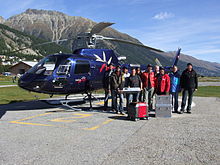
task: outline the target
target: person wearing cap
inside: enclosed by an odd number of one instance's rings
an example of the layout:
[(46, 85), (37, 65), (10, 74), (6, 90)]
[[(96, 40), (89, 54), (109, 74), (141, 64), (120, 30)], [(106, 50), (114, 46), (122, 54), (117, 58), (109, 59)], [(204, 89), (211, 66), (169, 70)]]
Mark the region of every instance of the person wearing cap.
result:
[(198, 78), (197, 74), (193, 68), (192, 64), (188, 62), (187, 67), (182, 73), (180, 80), (180, 82), (182, 90), (182, 101), (180, 113), (183, 113), (185, 109), (187, 97), (188, 94), (188, 102), (187, 109), (187, 113), (191, 113), (191, 107), (193, 96), (194, 91), (197, 91), (198, 87)]
[[(118, 113), (120, 112), (120, 114), (124, 115), (123, 100), (123, 94), (122, 92), (124, 83), (123, 85), (123, 81), (122, 74), (120, 67), (121, 66), (117, 66), (114, 72), (112, 73), (111, 78), (110, 85), (112, 97), (112, 109)], [(117, 103), (117, 98), (119, 97), (119, 107)]]
[(160, 67), (160, 72), (158, 76), (156, 78), (156, 86), (155, 84), (156, 88), (156, 94), (159, 95), (169, 95), (170, 87), (170, 78), (168, 74), (165, 74), (165, 71), (163, 67)]
[(152, 110), (153, 101), (153, 97), (155, 86), (155, 76), (153, 70), (152, 71), (153, 66), (150, 64), (148, 64), (147, 69), (146, 71), (141, 74), (141, 78), (143, 85), (143, 100), (144, 102), (148, 102), (148, 107), (149, 111)]
[(170, 79), (170, 93), (172, 96), (172, 104), (174, 108), (174, 113), (177, 113), (178, 111), (178, 96), (180, 91), (181, 93), (180, 80), (180, 74), (179, 74), (177, 66), (173, 66), (172, 70), (173, 71), (169, 73)]
[(103, 81), (103, 86), (105, 93), (104, 108), (104, 110), (107, 110), (108, 108), (108, 103), (110, 92), (110, 87), (111, 75), (113, 72), (114, 65), (113, 64), (109, 64), (107, 69), (104, 74)]

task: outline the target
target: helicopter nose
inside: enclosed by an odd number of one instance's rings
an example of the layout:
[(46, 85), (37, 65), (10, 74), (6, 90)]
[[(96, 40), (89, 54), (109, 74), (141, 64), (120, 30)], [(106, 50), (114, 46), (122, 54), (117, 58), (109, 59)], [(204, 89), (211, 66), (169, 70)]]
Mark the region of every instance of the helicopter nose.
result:
[(26, 87), (28, 83), (20, 79), (18, 81), (18, 86), (25, 89), (25, 87)]
[(30, 89), (33, 79), (29, 77), (31, 76), (28, 75), (24, 75), (20, 77), (18, 81), (18, 86), (24, 89), (29, 90), (30, 90)]
[(24, 83), (20, 78), (18, 81), (18, 86), (21, 87), (25, 84)]

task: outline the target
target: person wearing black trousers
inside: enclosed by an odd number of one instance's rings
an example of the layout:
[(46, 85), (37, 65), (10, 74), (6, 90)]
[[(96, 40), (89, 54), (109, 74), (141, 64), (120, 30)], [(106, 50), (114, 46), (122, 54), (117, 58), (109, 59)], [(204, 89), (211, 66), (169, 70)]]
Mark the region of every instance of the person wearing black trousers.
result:
[(180, 80), (180, 74), (179, 74), (177, 66), (173, 66), (172, 70), (173, 71), (169, 73), (170, 79), (170, 93), (172, 96), (172, 103), (174, 110), (173, 114), (174, 113), (178, 113), (178, 96), (180, 91), (181, 93)]
[(105, 111), (108, 110), (108, 104), (109, 96), (111, 92), (110, 90), (110, 86), (111, 76), (114, 71), (113, 68), (114, 68), (113, 64), (109, 64), (107, 69), (104, 74), (103, 81), (103, 87), (105, 91), (105, 95), (104, 106)]
[(193, 96), (194, 91), (197, 91), (198, 87), (198, 78), (197, 74), (193, 68), (192, 64), (188, 62), (186, 70), (184, 70), (181, 76), (180, 81), (181, 86), (182, 90), (182, 102), (181, 107), (180, 114), (184, 112), (186, 104), (187, 96), (188, 94), (188, 102), (187, 109), (187, 113), (191, 113), (191, 107)]

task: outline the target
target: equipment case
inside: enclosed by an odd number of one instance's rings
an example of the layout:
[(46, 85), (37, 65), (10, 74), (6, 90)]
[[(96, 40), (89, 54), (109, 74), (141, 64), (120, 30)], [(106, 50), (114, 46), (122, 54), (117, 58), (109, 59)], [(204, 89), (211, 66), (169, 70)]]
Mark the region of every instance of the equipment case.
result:
[(148, 111), (147, 104), (143, 102), (133, 102), (129, 104), (128, 107), (128, 118), (132, 120), (136, 121), (140, 119), (148, 119)]
[(173, 110), (172, 103), (172, 96), (170, 95), (157, 95), (156, 98), (155, 114), (155, 117), (157, 117), (170, 118), (172, 115), (172, 108)]
[(156, 104), (172, 104), (172, 96), (170, 95), (157, 95), (156, 98)]
[(156, 104), (155, 115), (155, 117), (169, 118), (172, 117), (172, 104)]

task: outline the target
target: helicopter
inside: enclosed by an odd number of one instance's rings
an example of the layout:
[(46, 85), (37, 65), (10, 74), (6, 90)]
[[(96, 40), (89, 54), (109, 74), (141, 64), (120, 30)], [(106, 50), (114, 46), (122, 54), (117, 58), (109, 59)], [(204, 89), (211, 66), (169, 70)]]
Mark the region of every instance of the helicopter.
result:
[[(60, 53), (49, 55), (41, 60), (33, 67), (24, 74), (20, 78), (18, 82), (19, 87), (29, 91), (48, 94), (52, 97), (54, 95), (61, 94), (66, 95), (66, 99), (70, 94), (85, 93), (90, 100), (90, 107), (91, 105), (92, 92), (96, 90), (101, 89), (103, 86), (102, 82), (104, 74), (108, 65), (112, 64), (116, 66), (119, 65), (121, 60), (125, 59), (125, 57), (117, 57), (115, 53), (112, 49), (96, 49), (96, 45), (98, 41), (103, 40), (107, 40), (125, 43), (134, 45), (150, 49), (154, 51), (162, 52), (161, 50), (149, 47), (142, 44), (136, 43), (130, 41), (98, 35), (102, 30), (114, 24), (109, 22), (99, 22), (88, 32), (80, 34), (74, 39), (64, 39), (56, 41), (48, 42), (36, 45), (37, 46), (47, 44), (54, 42), (63, 42), (69, 40), (73, 40), (72, 54)], [(174, 60), (174, 64), (177, 65), (178, 59), (179, 59), (180, 49), (177, 51), (177, 55)], [(14, 51), (15, 52), (26, 49), (27, 48), (22, 48), (22, 49)]]

